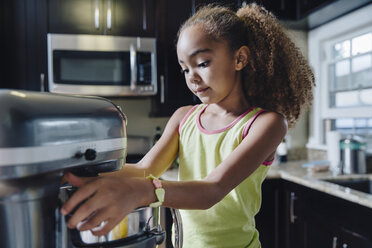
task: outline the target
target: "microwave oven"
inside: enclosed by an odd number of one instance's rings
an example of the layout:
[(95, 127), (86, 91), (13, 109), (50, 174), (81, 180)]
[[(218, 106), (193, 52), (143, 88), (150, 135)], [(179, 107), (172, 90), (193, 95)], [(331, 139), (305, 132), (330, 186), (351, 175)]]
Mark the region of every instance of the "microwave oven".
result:
[(48, 58), (48, 84), (50, 92), (70, 94), (108, 96), (128, 96), (155, 95), (157, 91), (156, 45), (156, 38), (126, 37), (102, 35), (95, 35), (55, 34), (49, 33), (47, 36)]

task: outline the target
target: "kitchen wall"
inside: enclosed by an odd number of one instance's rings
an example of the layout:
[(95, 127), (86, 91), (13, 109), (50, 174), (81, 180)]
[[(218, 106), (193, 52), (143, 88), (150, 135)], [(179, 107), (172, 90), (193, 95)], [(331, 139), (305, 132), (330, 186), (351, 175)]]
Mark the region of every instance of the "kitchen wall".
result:
[(127, 116), (128, 119), (127, 128), (128, 135), (135, 136), (142, 136), (153, 137), (155, 133), (155, 130), (157, 126), (161, 127), (161, 131), (163, 132), (165, 126), (169, 118), (157, 118), (149, 117), (151, 106), (151, 98), (122, 98), (120, 99), (111, 99), (115, 104), (121, 107), (123, 111)]
[[(299, 160), (307, 158), (307, 153), (306, 144), (308, 141), (309, 127), (308, 122), (309, 124), (309, 111), (304, 111), (300, 117), (295, 127), (287, 132), (287, 136), (289, 152), (288, 157), (292, 160)], [(308, 57), (307, 32), (298, 30), (288, 30), (288, 34), (307, 59)]]

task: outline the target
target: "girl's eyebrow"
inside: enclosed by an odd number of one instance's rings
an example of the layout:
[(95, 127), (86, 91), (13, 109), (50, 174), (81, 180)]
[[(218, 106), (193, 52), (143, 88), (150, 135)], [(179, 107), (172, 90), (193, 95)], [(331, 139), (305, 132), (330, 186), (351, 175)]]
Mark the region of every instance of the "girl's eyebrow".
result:
[[(211, 53), (212, 51), (211, 49), (207, 48), (205, 49), (200, 49), (196, 50), (189, 55), (189, 58), (193, 57), (200, 53)], [(184, 63), (184, 61), (180, 60), (179, 59), (179, 63)]]

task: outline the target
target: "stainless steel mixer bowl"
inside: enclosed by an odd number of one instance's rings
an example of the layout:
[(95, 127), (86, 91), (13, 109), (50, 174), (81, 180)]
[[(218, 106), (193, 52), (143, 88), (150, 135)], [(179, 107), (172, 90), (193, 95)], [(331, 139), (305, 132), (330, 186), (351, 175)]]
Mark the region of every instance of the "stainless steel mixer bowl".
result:
[[(155, 208), (149, 207), (139, 207), (127, 216), (112, 230), (107, 235), (101, 236), (94, 236), (90, 230), (86, 231), (79, 231), (76, 229), (71, 229), (69, 232), (70, 239), (74, 247), (111, 247), (142, 248), (154, 247), (164, 241), (165, 237), (165, 231), (164, 223), (161, 223), (161, 218), (165, 213), (165, 207), (159, 207)], [(177, 248), (182, 247), (182, 226), (179, 211), (174, 209), (171, 209), (175, 233), (175, 242), (174, 247)], [(63, 204), (77, 189), (69, 186), (67, 187), (61, 187), (59, 198)]]

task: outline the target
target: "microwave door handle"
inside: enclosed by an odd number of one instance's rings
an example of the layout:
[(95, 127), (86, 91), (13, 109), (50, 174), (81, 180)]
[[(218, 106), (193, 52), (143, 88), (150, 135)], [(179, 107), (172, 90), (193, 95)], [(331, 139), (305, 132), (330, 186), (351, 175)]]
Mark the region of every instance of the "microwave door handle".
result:
[(98, 31), (99, 28), (99, 24), (100, 26), (99, 19), (99, 0), (95, 0), (95, 8), (94, 13), (95, 27)]
[(131, 91), (135, 91), (136, 90), (137, 72), (137, 60), (136, 51), (133, 44), (132, 46), (131, 44), (130, 49), (130, 55), (131, 73), (131, 82), (130, 87)]
[(107, 29), (110, 30), (111, 30), (112, 24), (112, 17), (111, 4), (111, 0), (108, 0), (107, 5)]

